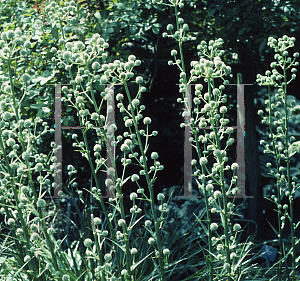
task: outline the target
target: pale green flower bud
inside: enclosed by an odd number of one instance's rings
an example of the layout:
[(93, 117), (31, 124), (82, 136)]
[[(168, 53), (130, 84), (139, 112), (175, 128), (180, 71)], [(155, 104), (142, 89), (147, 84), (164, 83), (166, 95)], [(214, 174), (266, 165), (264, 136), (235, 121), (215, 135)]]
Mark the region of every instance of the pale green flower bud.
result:
[(151, 236), (148, 240), (148, 244), (151, 245), (152, 245), (156, 242), (155, 241)]
[(76, 99), (76, 103), (82, 103), (84, 99), (82, 98), (84, 97), (78, 96)]
[(126, 144), (122, 144), (121, 147), (121, 151), (124, 151), (129, 150), (129, 146)]
[(172, 50), (171, 52), (171, 56), (176, 56), (177, 55), (177, 51), (176, 50)]
[(11, 138), (9, 138), (6, 142), (8, 147), (9, 145), (11, 147), (15, 145), (15, 140)]
[(132, 248), (131, 251), (132, 256), (133, 255), (137, 254), (137, 252), (138, 252), (136, 248)]
[(89, 248), (92, 244), (93, 243), (91, 239), (89, 238), (88, 238), (84, 240), (84, 246), (87, 248)]
[(99, 115), (95, 112), (91, 114), (91, 119), (93, 120), (97, 120), (99, 117)]
[(44, 208), (46, 205), (46, 201), (44, 199), (40, 198), (41, 199), (38, 199), (37, 203), (37, 207), (42, 208)]
[(136, 193), (134, 192), (130, 194), (130, 199), (133, 200), (137, 198), (138, 197)]
[(25, 41), (23, 46), (25, 46), (23, 47), (27, 49), (31, 48), (31, 42), (29, 41)]
[(7, 93), (11, 93), (12, 89), (11, 90), (11, 86), (7, 85), (4, 87), (4, 91)]
[(112, 255), (108, 253), (107, 255), (106, 253), (104, 257), (105, 261), (111, 261), (112, 259)]
[(152, 152), (151, 155), (151, 159), (155, 159), (154, 160), (158, 159), (159, 156), (157, 152)]
[(30, 158), (30, 154), (26, 151), (27, 152), (23, 152), (22, 155), (23, 160), (25, 160), (25, 161), (29, 159)]
[(231, 267), (229, 263), (225, 263), (223, 266), (224, 270), (227, 270), (231, 268), (229, 267)]
[(238, 163), (233, 163), (231, 166), (232, 171), (233, 170), (237, 170), (239, 167)]
[(200, 163), (201, 165), (205, 165), (209, 162), (208, 161), (206, 157), (201, 157), (200, 159)]
[(100, 79), (100, 83), (102, 84), (106, 84), (108, 81), (108, 77), (105, 75), (103, 75)]
[(166, 249), (163, 250), (163, 254), (165, 255), (169, 255), (170, 254), (170, 250), (166, 248)]
[(139, 176), (137, 174), (133, 174), (131, 177), (132, 182), (137, 181), (139, 180)]
[(43, 168), (44, 168), (42, 163), (37, 163), (35, 166), (35, 171), (39, 172), (43, 170)]
[(238, 223), (234, 224), (233, 229), (235, 231), (239, 231), (241, 228), (240, 224), (236, 224)]
[(2, 118), (6, 121), (8, 121), (12, 118), (12, 114), (9, 112), (5, 112), (2, 114)]
[(124, 219), (119, 219), (118, 224), (120, 226), (126, 225), (126, 223)]
[(94, 220), (94, 224), (97, 225), (101, 224), (101, 219), (99, 217), (95, 217)]
[(216, 231), (218, 227), (217, 223), (211, 223), (210, 227), (211, 231)]
[(217, 191), (214, 192), (214, 197), (215, 199), (219, 199), (222, 195), (222, 193), (221, 192), (217, 190)]
[(168, 24), (167, 26), (167, 30), (170, 31), (174, 29), (174, 26), (172, 24)]
[(131, 119), (127, 119), (125, 122), (125, 127), (131, 127), (133, 125), (133, 121)]
[(143, 83), (143, 77), (139, 76), (137, 77), (136, 78), (136, 83), (139, 84)]
[(24, 258), (24, 262), (26, 263), (30, 261), (31, 259), (32, 258), (28, 255), (27, 254)]
[(65, 44), (65, 40), (62, 38), (60, 38), (58, 42), (59, 45), (61, 45)]
[(65, 51), (63, 54), (63, 58), (66, 60), (70, 59), (72, 57), (72, 53), (69, 51)]
[(145, 117), (143, 121), (144, 124), (150, 124), (151, 123), (151, 119), (149, 117)]
[(94, 151), (100, 152), (102, 150), (102, 146), (100, 144), (96, 144), (94, 147)]
[(15, 220), (13, 218), (9, 218), (7, 222), (7, 224), (11, 227), (13, 227), (15, 224)]
[(15, 32), (12, 30), (8, 30), (6, 33), (8, 39), (13, 39), (15, 36)]
[(101, 69), (100, 68), (100, 64), (98, 62), (94, 62), (92, 65), (92, 69), (97, 70)]
[(1, 39), (5, 41), (8, 39), (7, 34), (6, 32), (2, 32), (1, 35)]
[(75, 81), (78, 85), (79, 84), (83, 82), (83, 78), (81, 76), (77, 76), (75, 79)]
[(62, 277), (63, 281), (69, 281), (70, 279), (71, 278), (67, 275), (63, 275), (63, 279)]
[(159, 200), (164, 200), (165, 196), (164, 194), (160, 193), (157, 195), (157, 200), (158, 200), (161, 201)]
[(128, 61), (135, 61), (136, 59), (137, 58), (133, 55), (131, 55), (128, 57)]

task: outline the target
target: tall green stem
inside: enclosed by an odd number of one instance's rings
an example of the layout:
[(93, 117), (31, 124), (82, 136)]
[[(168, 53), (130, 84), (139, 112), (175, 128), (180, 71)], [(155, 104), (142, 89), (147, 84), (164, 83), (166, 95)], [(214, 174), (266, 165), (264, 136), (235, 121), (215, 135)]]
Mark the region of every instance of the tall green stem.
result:
[[(282, 266), (283, 244), (282, 235), (281, 222), (281, 218), (282, 212), (281, 214), (281, 209), (278, 209), (278, 218), (277, 216), (278, 221), (278, 225), (279, 229), (278, 228), (279, 234), (279, 260), (277, 268), (277, 271), (278, 281), (281, 281), (282, 270)], [(278, 174), (279, 173), (280, 157), (279, 157), (277, 148), (275, 142), (272, 130), (272, 126), (271, 101), (271, 95), (270, 86), (268, 86), (269, 104), (269, 125), (270, 135), (276, 159), (277, 173)], [(277, 200), (280, 201), (281, 199), (281, 192), (280, 181), (278, 177), (277, 180)]]
[(159, 255), (159, 262), (162, 281), (166, 281), (165, 271), (164, 264), (164, 260), (162, 248), (162, 243), (160, 233), (160, 226), (159, 228), (160, 221), (158, 221), (155, 207), (154, 196), (153, 185), (149, 177), (149, 173), (147, 165), (146, 158), (143, 147), (139, 132), (136, 118), (129, 91), (126, 81), (124, 84), (128, 100), (129, 100), (131, 112), (132, 117), (136, 133), (138, 140), (138, 145), (142, 155), (143, 159), (143, 164), (147, 183), (150, 194), (151, 208), (154, 221), (157, 244)]
[(285, 66), (286, 64), (286, 60), (283, 67), (284, 71), (284, 95), (285, 123), (285, 157), (287, 164), (287, 174), (288, 186), (288, 190), (290, 194), (289, 196), (290, 210), (290, 222), (291, 234), (292, 252), (291, 257), (292, 255), (292, 281), (295, 281), (296, 260), (295, 243), (295, 238), (296, 240), (295, 233), (294, 217), (293, 206), (293, 196), (291, 183), (290, 166), (290, 160), (288, 148), (288, 122), (287, 101), (287, 83), (286, 70)]

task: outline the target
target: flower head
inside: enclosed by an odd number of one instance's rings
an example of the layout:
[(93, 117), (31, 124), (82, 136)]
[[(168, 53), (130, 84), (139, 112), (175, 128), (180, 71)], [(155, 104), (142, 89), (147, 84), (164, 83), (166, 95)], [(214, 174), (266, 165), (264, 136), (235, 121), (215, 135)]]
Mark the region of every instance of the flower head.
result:
[(152, 245), (156, 242), (155, 241), (151, 236), (148, 240), (148, 244), (151, 245)]
[(159, 201), (164, 199), (165, 197), (165, 195), (161, 193), (160, 192), (157, 196), (157, 200), (159, 200)]
[(221, 197), (222, 195), (222, 193), (218, 190), (214, 192), (214, 198), (217, 199)]
[(133, 191), (130, 195), (130, 199), (133, 200), (137, 198), (138, 197), (136, 193), (134, 192)]
[(167, 30), (170, 31), (174, 29), (174, 26), (172, 24), (168, 24), (167, 26)]
[(241, 228), (240, 224), (236, 224), (238, 223), (234, 224), (233, 229), (235, 231), (239, 231)]
[(210, 228), (213, 232), (214, 231), (217, 230), (218, 226), (217, 223), (211, 223)]
[(92, 69), (95, 70), (99, 70), (100, 68), (100, 64), (98, 62), (94, 62), (92, 65)]
[(121, 226), (126, 225), (126, 223), (124, 219), (120, 219), (118, 222), (118, 225)]
[(208, 161), (206, 157), (201, 157), (200, 159), (200, 163), (201, 165), (205, 165), (209, 162)]
[(112, 255), (108, 253), (107, 255), (106, 253), (104, 257), (105, 261), (109, 261), (112, 260)]
[(11, 227), (13, 227), (15, 224), (15, 220), (13, 218), (9, 218), (7, 222), (7, 224)]
[(131, 251), (132, 256), (133, 255), (138, 253), (136, 252), (138, 252), (136, 248), (132, 248)]
[(46, 201), (45, 200), (40, 198), (41, 199), (38, 199), (37, 203), (37, 207), (38, 207), (42, 208), (46, 206)]
[(92, 244), (93, 243), (91, 239), (89, 238), (88, 238), (84, 240), (84, 246), (87, 248), (89, 248)]
[(151, 119), (149, 117), (145, 117), (143, 121), (145, 125), (146, 124), (150, 124), (151, 123)]
[(137, 181), (139, 180), (139, 176), (137, 174), (133, 174), (131, 177), (132, 182)]
[(139, 84), (143, 83), (143, 77), (139, 76), (137, 77), (136, 78), (136, 83)]

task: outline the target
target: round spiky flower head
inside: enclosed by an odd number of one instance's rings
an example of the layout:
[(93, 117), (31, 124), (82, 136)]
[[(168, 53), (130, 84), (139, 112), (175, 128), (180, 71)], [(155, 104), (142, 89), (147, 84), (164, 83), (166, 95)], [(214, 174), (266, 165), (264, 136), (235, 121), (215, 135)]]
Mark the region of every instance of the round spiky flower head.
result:
[(157, 200), (158, 200), (161, 201), (159, 200), (164, 200), (165, 196), (164, 194), (160, 193), (157, 195)]
[(213, 223), (210, 225), (210, 229), (213, 231), (217, 230), (218, 226), (217, 223)]
[(136, 193), (134, 192), (133, 191), (130, 195), (130, 199), (133, 200), (137, 198), (138, 197)]
[(45, 200), (40, 198), (41, 199), (38, 199), (37, 203), (37, 207), (42, 208), (44, 208), (46, 205), (46, 201)]
[(151, 159), (155, 160), (158, 159), (159, 156), (157, 152), (152, 152), (151, 155)]
[(2, 114), (2, 118), (6, 121), (8, 121), (12, 118), (12, 114), (9, 112), (5, 112)]
[(7, 38), (12, 39), (15, 37), (15, 32), (13, 30), (9, 30), (6, 32)]
[(170, 250), (166, 248), (166, 249), (163, 250), (163, 254), (165, 255), (169, 255), (170, 254)]
[(131, 251), (132, 256), (133, 255), (137, 254), (137, 252), (138, 252), (136, 248), (132, 248)]
[(84, 246), (87, 248), (89, 248), (92, 244), (93, 243), (91, 239), (89, 238), (88, 238), (84, 240)]
[(143, 83), (143, 77), (139, 76), (137, 77), (136, 78), (136, 83), (139, 84)]
[(239, 231), (241, 228), (240, 224), (236, 224), (238, 223), (234, 224), (233, 229), (235, 231)]
[(15, 220), (13, 218), (9, 218), (7, 222), (7, 224), (11, 227), (13, 227), (15, 224)]
[(92, 65), (92, 69), (95, 70), (99, 70), (100, 68), (100, 64), (98, 62), (94, 62)]
[(148, 240), (148, 244), (152, 245), (156, 242), (155, 241), (151, 236)]
[(120, 219), (118, 222), (118, 225), (121, 226), (126, 225), (126, 223), (124, 219)]
[(107, 255), (106, 253), (104, 257), (105, 261), (109, 261), (112, 260), (112, 255), (108, 253)]
[(139, 176), (137, 174), (133, 174), (131, 177), (132, 182), (137, 181), (139, 180)]
[(145, 117), (143, 121), (144, 124), (150, 124), (151, 123), (151, 119), (149, 117)]

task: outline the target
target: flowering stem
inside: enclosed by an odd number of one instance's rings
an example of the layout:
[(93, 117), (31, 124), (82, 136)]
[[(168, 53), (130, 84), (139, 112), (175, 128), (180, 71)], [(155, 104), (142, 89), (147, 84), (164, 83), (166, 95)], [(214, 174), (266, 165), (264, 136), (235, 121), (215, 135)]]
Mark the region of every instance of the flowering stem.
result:
[[(88, 148), (88, 141), (87, 141), (85, 129), (83, 129), (84, 125), (82, 121), (82, 118), (78, 117), (81, 126), (86, 150), (87, 159), (89, 163), (91, 170), (97, 189), (97, 190), (101, 190), (99, 182), (95, 172), (95, 169), (90, 155), (90, 151)], [(101, 207), (109, 226), (112, 239), (112, 241), (115, 241), (116, 233), (112, 225), (112, 223), (108, 216), (108, 215), (102, 196), (99, 196), (100, 200)], [(69, 74), (72, 80), (73, 80), (73, 75), (71, 70), (69, 70)], [(117, 259), (118, 267), (119, 272), (120, 270), (120, 266), (119, 259)], [(111, 153), (112, 152), (108, 149), (109, 156), (113, 159)], [(114, 249), (117, 254), (117, 249), (117, 245), (114, 244)], [(76, 107), (76, 108), (79, 115), (79, 112), (78, 107)], [(73, 90), (75, 90), (75, 86), (73, 84)], [(96, 102), (94, 98), (95, 105), (96, 107)], [(98, 243), (98, 240), (95, 242)], [(122, 279), (123, 281), (123, 276)]]
[(154, 194), (152, 182), (149, 177), (149, 174), (147, 166), (146, 158), (139, 132), (136, 118), (135, 117), (134, 109), (130, 95), (128, 87), (126, 82), (125, 81), (124, 85), (128, 100), (129, 100), (130, 108), (134, 125), (136, 133), (138, 140), (138, 145), (140, 149), (143, 159), (143, 167), (145, 171), (145, 176), (147, 181), (147, 185), (150, 193), (151, 208), (155, 227), (155, 230), (159, 255), (159, 262), (162, 281), (166, 281), (165, 271), (164, 264), (164, 258), (162, 248), (162, 243), (160, 233), (160, 226), (159, 228), (160, 221), (158, 221), (155, 207), (154, 198)]
[[(275, 141), (272, 130), (272, 116), (271, 111), (272, 113), (271, 104), (271, 95), (270, 86), (268, 86), (269, 104), (269, 123), (270, 135), (276, 159), (277, 173), (278, 174), (279, 174), (280, 156), (278, 153), (277, 146), (275, 145)], [(279, 236), (279, 260), (277, 268), (277, 272), (278, 280), (281, 281), (282, 266), (283, 260), (282, 262), (283, 248), (282, 232), (281, 223), (281, 215), (282, 217), (281, 209), (278, 208), (278, 216)], [(279, 177), (277, 177), (277, 199), (279, 203), (281, 199), (281, 190)]]
[[(209, 257), (206, 257), (206, 261), (208, 266), (209, 276), (209, 281), (213, 281), (213, 262), (212, 249), (213, 251), (212, 242), (212, 232), (210, 227), (211, 221), (211, 207), (208, 200), (208, 193), (206, 189), (206, 184), (205, 169), (205, 165), (201, 165), (201, 169), (203, 177), (202, 178), (202, 184), (205, 198), (206, 212), (207, 216), (208, 232), (208, 239), (209, 253)], [(196, 150), (198, 155), (198, 159), (201, 159), (201, 152), (199, 143), (199, 139), (197, 134), (197, 130), (193, 130), (194, 138), (196, 142)]]
[[(45, 223), (45, 219), (43, 216), (42, 210), (38, 207), (38, 213), (39, 217), (42, 222), (42, 226), (46, 239), (53, 261), (55, 270), (59, 270), (58, 269), (57, 259), (53, 249), (54, 248), (47, 231)], [(8, 166), (9, 172), (13, 180), (12, 187), (14, 194), (18, 211), (22, 226), (27, 242), (27, 247), (30, 247), (28, 234), (27, 230), (27, 226), (24, 220), (22, 212), (18, 205), (19, 203), (17, 192), (14, 181), (14, 176), (11, 171), (9, 165)], [(13, 99), (13, 109), (15, 113), (17, 124), (19, 121), (19, 117), (14, 92), (11, 68), (11, 59), (10, 57), (5, 61), (7, 62), (11, 91)], [(37, 203), (38, 197), (33, 183), (31, 171), (29, 168), (29, 162), (30, 161), (26, 160), (27, 172), (29, 182), (32, 191), (34, 195), (35, 203), (35, 208)], [(24, 153), (26, 151), (23, 136), (21, 130), (21, 126), (18, 126), (20, 141)], [(2, 138), (1, 140), (1, 148), (5, 153)], [(34, 270), (36, 273), (36, 268)]]
[(286, 58), (285, 58), (283, 67), (284, 73), (284, 96), (285, 118), (285, 157), (287, 164), (287, 171), (288, 189), (290, 196), (289, 194), (290, 212), (290, 219), (292, 250), (292, 281), (296, 280), (295, 279), (295, 273), (296, 267), (295, 260), (296, 256), (295, 249), (295, 238), (296, 240), (295, 233), (294, 219), (293, 208), (293, 201), (291, 181), (290, 170), (290, 158), (288, 148), (288, 123), (287, 102), (287, 86), (286, 67), (285, 69), (286, 62)]
[[(224, 228), (225, 242), (226, 258), (226, 262), (231, 265), (230, 258), (230, 249), (229, 236), (229, 232), (228, 221), (229, 217), (227, 205), (227, 197), (224, 180), (224, 163), (220, 163), (218, 164), (221, 164), (220, 175), (220, 180), (219, 184), (221, 185), (221, 189), (223, 197), (223, 209), (221, 215)], [(216, 149), (221, 150), (220, 139), (216, 128), (214, 128), (215, 138), (215, 144), (217, 145)], [(209, 77), (208, 78), (208, 86), (209, 100), (212, 95), (211, 83), (215, 82)], [(231, 267), (230, 266), (227, 270), (227, 271), (229, 275), (231, 271)], [(217, 156), (217, 161), (219, 162), (219, 156)]]

